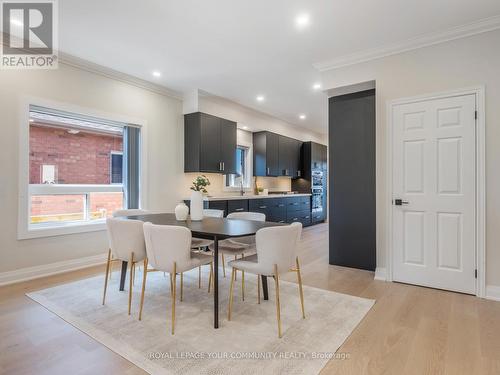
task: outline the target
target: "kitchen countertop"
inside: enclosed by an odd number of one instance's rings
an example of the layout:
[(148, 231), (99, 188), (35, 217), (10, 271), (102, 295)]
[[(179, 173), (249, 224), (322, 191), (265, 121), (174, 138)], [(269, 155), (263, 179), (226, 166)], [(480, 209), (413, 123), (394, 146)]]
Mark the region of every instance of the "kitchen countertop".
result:
[[(204, 196), (204, 200), (212, 201), (229, 200), (262, 199), (275, 198), (287, 198), (298, 197), (311, 196), (311, 194), (270, 194), (268, 195), (242, 195), (244, 196), (239, 195), (217, 196)], [(190, 200), (189, 198), (185, 200)]]

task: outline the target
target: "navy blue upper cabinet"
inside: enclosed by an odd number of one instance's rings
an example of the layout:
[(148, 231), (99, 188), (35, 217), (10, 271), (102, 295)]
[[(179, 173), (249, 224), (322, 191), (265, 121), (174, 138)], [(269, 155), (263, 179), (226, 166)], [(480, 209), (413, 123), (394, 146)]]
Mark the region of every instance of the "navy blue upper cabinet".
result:
[(236, 123), (228, 120), (200, 112), (185, 114), (184, 133), (184, 172), (204, 172), (211, 173), (232, 174), (236, 173)]
[(294, 178), (300, 176), (300, 147), (302, 142), (294, 139), (269, 132), (268, 131), (258, 132), (253, 134), (254, 162), (254, 176), (286, 176)]

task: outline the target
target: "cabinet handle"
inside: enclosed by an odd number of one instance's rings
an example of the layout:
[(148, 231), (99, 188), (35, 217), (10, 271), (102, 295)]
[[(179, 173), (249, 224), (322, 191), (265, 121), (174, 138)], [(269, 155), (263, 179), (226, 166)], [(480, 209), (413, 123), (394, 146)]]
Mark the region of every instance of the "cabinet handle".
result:
[(259, 209), (263, 209), (267, 208), (267, 206), (260, 206)]
[(288, 176), (289, 172), (288, 174), (288, 169), (285, 169), (285, 175)]
[(267, 175), (271, 174), (270, 173), (270, 169), (271, 168), (267, 167)]
[(222, 164), (223, 163), (219, 162), (219, 171), (222, 171)]
[(297, 172), (298, 177), (301, 177), (301, 172), (299, 169)]
[(238, 208), (236, 209), (234, 210), (236, 211), (244, 211), (244, 208)]
[(280, 221), (278, 222), (280, 223), (284, 223), (286, 221), (282, 220)]
[(297, 205), (299, 204), (297, 203), (292, 203), (292, 205), (296, 206)]
[(297, 221), (299, 219), (297, 218), (293, 218), (293, 221)]
[(226, 170), (225, 169), (225, 165), (223, 161), (222, 163), (222, 171)]
[(279, 204), (278, 207), (284, 207), (284, 204)]
[(307, 216), (306, 215), (305, 219), (309, 219), (311, 217)]

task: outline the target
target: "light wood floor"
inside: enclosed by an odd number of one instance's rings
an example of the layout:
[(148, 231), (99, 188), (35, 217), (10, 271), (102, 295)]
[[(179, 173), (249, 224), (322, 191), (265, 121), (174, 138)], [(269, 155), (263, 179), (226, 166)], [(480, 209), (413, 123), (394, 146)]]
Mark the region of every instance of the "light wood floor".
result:
[[(395, 283), (373, 281), (373, 273), (328, 265), (328, 229), (325, 224), (305, 229), (300, 254), (305, 284), (316, 287), (377, 300), (376, 304), (339, 350), (349, 356), (346, 360), (331, 360), (323, 370), (321, 374), (468, 374), (500, 374), (500, 302), (487, 301), (471, 296)], [(0, 374), (144, 374), (143, 371), (26, 297), (23, 293), (103, 273), (105, 267), (94, 267), (86, 269), (0, 288)], [(294, 275), (283, 277), (293, 281)]]

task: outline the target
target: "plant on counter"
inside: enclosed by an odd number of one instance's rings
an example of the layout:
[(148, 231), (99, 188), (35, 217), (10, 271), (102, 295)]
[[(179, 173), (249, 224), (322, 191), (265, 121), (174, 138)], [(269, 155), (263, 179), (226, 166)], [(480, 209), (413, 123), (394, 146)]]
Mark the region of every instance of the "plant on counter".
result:
[(200, 192), (207, 193), (206, 187), (210, 185), (210, 181), (209, 180), (205, 175), (203, 175), (196, 177), (196, 178), (193, 182), (193, 186), (190, 187), (191, 190)]

